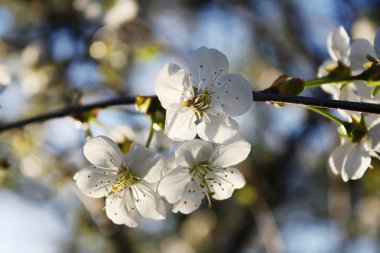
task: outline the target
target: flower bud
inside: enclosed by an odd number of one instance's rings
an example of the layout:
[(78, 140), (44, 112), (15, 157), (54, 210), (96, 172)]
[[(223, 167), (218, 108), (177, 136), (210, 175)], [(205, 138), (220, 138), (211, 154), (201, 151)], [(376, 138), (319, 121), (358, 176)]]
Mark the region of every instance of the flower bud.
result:
[(297, 95), (301, 93), (303, 91), (305, 83), (303, 79), (289, 77), (288, 75), (283, 75), (281, 76), (275, 80), (269, 89), (270, 92), (282, 94), (291, 95)]

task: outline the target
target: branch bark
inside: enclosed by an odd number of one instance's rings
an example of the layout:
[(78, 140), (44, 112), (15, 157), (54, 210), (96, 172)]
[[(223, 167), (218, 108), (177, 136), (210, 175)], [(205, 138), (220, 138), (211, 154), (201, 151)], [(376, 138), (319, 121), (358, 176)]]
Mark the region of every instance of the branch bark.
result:
[[(366, 103), (333, 100), (331, 99), (314, 98), (310, 97), (276, 94), (259, 91), (257, 92), (253, 92), (253, 102), (273, 102), (293, 104), (314, 106), (322, 108), (339, 109), (361, 112), (368, 113), (380, 114), (380, 104)], [(85, 105), (77, 105), (71, 106), (29, 118), (5, 124), (0, 126), (0, 133), (13, 128), (19, 128), (29, 124), (66, 116), (78, 114), (97, 108), (102, 108), (121, 105), (131, 105), (136, 103), (136, 97), (119, 97), (108, 100)], [(152, 98), (156, 98), (156, 96), (152, 96)]]

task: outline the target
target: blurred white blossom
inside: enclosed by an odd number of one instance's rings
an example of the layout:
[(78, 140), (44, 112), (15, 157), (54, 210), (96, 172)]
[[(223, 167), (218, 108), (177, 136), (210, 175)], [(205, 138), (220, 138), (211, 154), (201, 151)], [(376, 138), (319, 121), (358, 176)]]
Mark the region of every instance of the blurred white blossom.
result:
[(380, 152), (380, 124), (379, 119), (372, 124), (370, 122), (368, 130), (366, 129), (360, 134), (358, 140), (348, 141), (342, 138), (342, 145), (339, 146), (333, 151), (328, 160), (328, 164), (333, 173), (337, 175), (341, 174), (343, 180), (345, 181), (359, 179), (363, 176), (365, 172), (368, 168), (370, 166), (372, 157), (380, 159), (379, 154), (376, 154)]

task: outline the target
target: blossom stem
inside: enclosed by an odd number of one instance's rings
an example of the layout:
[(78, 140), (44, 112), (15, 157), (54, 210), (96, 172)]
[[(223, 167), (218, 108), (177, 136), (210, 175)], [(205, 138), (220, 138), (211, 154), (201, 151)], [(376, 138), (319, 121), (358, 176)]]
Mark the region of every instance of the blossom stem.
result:
[(344, 82), (359, 80), (365, 80), (360, 73), (359, 75), (351, 76), (340, 78), (327, 78), (325, 77), (308, 80), (305, 81), (305, 88), (317, 87), (322, 85), (325, 84), (338, 84)]
[(154, 124), (152, 120), (151, 122), (148, 136), (145, 146), (145, 147), (149, 148), (150, 145), (154, 134), (154, 130), (153, 125)]
[(324, 116), (324, 117), (336, 122), (341, 125), (345, 126), (350, 123), (348, 122), (343, 120), (333, 115), (327, 111), (323, 109), (312, 106), (305, 105), (304, 107), (321, 115)]

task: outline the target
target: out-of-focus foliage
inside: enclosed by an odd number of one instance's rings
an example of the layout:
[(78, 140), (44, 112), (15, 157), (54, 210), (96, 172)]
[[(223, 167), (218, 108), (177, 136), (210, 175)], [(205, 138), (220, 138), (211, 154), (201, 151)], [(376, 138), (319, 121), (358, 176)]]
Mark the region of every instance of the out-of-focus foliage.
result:
[[(134, 107), (120, 107), (105, 109), (75, 118), (67, 117), (4, 132), (0, 136), (0, 241), (3, 252), (218, 252), (348, 252), (377, 252), (379, 247), (380, 216), (379, 163), (361, 179), (347, 184), (327, 170), (326, 161), (328, 155), (338, 143), (337, 126), (297, 106), (275, 107), (271, 105), (255, 103), (249, 114), (239, 118), (243, 137), (252, 143), (251, 157), (239, 166), (247, 181), (247, 186), (236, 192), (229, 201), (220, 202), (214, 201), (212, 210), (205, 206), (188, 216), (168, 212), (166, 222), (144, 222), (136, 229), (113, 225), (106, 217), (103, 210), (103, 201), (86, 198), (77, 189), (72, 178), (74, 173), (87, 165), (82, 153), (82, 147), (88, 135), (108, 135), (121, 145), (125, 153), (132, 141), (143, 144), (148, 134), (149, 118), (136, 112)], [(281, 74), (308, 79), (316, 76), (318, 66), (327, 58), (326, 37), (333, 27), (342, 24), (353, 38), (364, 37), (371, 41), (380, 22), (380, 8), (377, 0), (325, 1), (298, 0), (234, 1), (201, 1), (65, 0), (2, 0), (0, 7), (0, 86), (8, 86), (0, 95), (0, 124), (70, 105), (97, 101), (120, 95), (152, 95), (155, 75), (165, 62), (174, 62), (184, 67), (189, 54), (201, 46), (216, 48), (228, 56), (233, 72), (243, 73), (256, 90), (266, 89)], [(161, 133), (157, 133), (151, 146), (166, 155), (176, 145)], [(304, 91), (304, 95), (327, 96), (318, 87)]]

